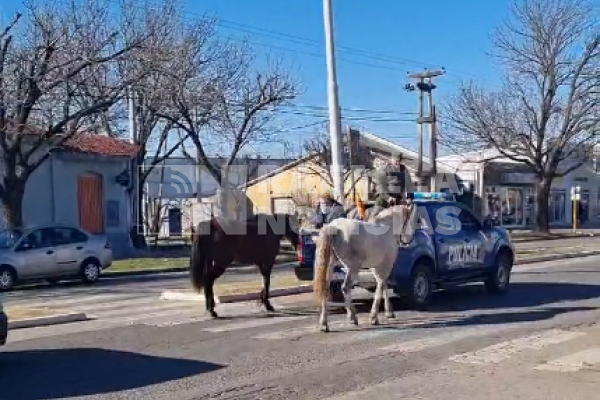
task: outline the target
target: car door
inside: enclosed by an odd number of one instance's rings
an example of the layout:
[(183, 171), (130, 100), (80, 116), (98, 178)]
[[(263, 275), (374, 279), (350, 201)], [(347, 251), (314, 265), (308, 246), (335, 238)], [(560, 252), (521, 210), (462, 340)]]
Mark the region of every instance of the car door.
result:
[(61, 275), (73, 275), (78, 273), (85, 247), (85, 243), (87, 240), (87, 236), (81, 234), (81, 232), (75, 229), (68, 227), (55, 227), (53, 229), (55, 241), (56, 263)]
[(427, 205), (430, 223), (434, 230), (432, 237), (435, 242), (437, 263), (440, 275), (447, 275), (456, 273), (465, 267), (461, 254), (461, 249), (464, 242), (463, 232), (461, 231), (458, 216), (461, 210), (454, 205), (441, 204)]
[(485, 246), (482, 233), (482, 225), (478, 218), (469, 210), (467, 208), (461, 207), (461, 211), (458, 217), (460, 221), (463, 241), (462, 255), (462, 259), (464, 263), (464, 268), (484, 268), (485, 250)]
[(52, 231), (47, 228), (43, 228), (34, 230), (26, 235), (15, 248), (15, 256), (18, 260), (17, 272), (22, 279), (44, 278), (56, 276), (58, 272), (52, 238)]

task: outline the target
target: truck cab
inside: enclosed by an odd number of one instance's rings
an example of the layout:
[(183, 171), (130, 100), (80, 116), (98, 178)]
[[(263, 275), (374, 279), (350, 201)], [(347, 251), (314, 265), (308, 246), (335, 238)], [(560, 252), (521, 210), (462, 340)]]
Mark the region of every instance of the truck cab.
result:
[[(409, 194), (414, 203), (412, 219), (414, 230), (412, 240), (398, 249), (398, 255), (387, 282), (397, 295), (406, 299), (416, 308), (422, 308), (429, 304), (433, 291), (447, 287), (476, 282), (483, 282), (489, 291), (495, 293), (504, 293), (508, 289), (514, 258), (514, 248), (505, 229), (493, 225), (491, 221), (482, 221), (465, 205), (455, 200), (454, 195), (446, 193), (417, 192)], [(316, 246), (314, 240), (318, 234), (317, 230), (301, 231), (301, 245), (298, 250), (299, 264), (296, 268), (296, 276), (301, 280), (312, 280)], [(359, 278), (355, 285), (374, 292), (376, 284), (370, 270), (364, 270), (359, 274)], [(345, 270), (341, 264), (334, 267), (332, 279), (332, 285), (344, 279)]]

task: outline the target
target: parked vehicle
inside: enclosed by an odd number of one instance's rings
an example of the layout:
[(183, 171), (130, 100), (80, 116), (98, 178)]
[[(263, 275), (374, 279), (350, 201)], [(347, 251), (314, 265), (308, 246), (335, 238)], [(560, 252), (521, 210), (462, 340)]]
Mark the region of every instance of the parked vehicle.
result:
[(9, 290), (19, 283), (44, 280), (54, 283), (62, 279), (78, 278), (87, 283), (96, 282), (100, 277), (102, 270), (107, 268), (112, 264), (113, 256), (110, 243), (104, 235), (94, 235), (72, 226), (66, 225), (49, 225), (5, 230), (0, 232), (0, 290)]
[[(428, 304), (434, 290), (474, 282), (484, 282), (486, 287), (490, 292), (503, 293), (507, 291), (514, 260), (515, 249), (505, 229), (494, 226), (490, 220), (481, 221), (463, 204), (454, 200), (453, 195), (446, 193), (426, 193), (421, 192), (411, 194), (414, 200), (417, 225), (414, 237), (408, 245), (399, 247), (398, 256), (389, 279), (389, 286), (396, 294), (409, 300), (415, 308), (422, 308)], [(301, 241), (298, 250), (299, 265), (294, 269), (299, 280), (313, 280), (313, 271), (317, 230), (301, 230)], [(373, 292), (377, 284), (369, 271), (365, 270), (354, 285)], [(345, 277), (345, 269), (340, 265), (336, 265), (332, 278), (332, 289), (338, 287)], [(454, 226), (460, 221), (460, 230), (448, 228)]]
[(8, 320), (7, 316), (4, 311), (2, 298), (0, 296), (0, 346), (2, 346), (6, 343), (8, 335)]

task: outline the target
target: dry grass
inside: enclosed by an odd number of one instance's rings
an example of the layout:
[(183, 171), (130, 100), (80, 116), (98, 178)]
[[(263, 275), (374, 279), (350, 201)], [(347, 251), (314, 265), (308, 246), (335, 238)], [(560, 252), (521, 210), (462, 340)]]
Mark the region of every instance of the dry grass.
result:
[(39, 308), (17, 307), (6, 307), (4, 311), (7, 315), (9, 320), (12, 321), (51, 316), (64, 313), (57, 310), (50, 309), (46, 308)]
[[(106, 271), (113, 272), (123, 272), (142, 271), (162, 269), (176, 269), (189, 267), (190, 257), (157, 258), (156, 258), (145, 257), (147, 258), (136, 258), (114, 261), (111, 267)], [(290, 252), (282, 252), (277, 259), (277, 263), (284, 263), (297, 261), (297, 254)]]

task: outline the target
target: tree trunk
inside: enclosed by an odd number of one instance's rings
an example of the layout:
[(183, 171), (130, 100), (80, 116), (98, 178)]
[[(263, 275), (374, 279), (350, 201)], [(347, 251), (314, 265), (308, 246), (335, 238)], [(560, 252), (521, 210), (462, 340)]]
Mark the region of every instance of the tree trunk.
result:
[(536, 231), (543, 233), (549, 233), (549, 201), (551, 185), (551, 180), (546, 177), (542, 177), (536, 189), (536, 202), (535, 217), (536, 225), (535, 227)]
[(17, 183), (5, 184), (5, 190), (4, 194), (0, 199), (3, 207), (4, 225), (4, 229), (11, 229), (21, 227), (23, 227), (23, 221), (22, 208), (25, 184), (20, 182)]

